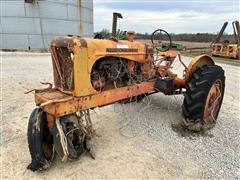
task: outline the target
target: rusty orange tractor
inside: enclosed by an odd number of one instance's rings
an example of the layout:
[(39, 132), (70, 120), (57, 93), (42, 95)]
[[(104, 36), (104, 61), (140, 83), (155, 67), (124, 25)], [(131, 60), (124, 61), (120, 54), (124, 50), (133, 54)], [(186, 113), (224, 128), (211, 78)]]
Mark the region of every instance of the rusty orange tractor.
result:
[[(51, 51), (54, 79), (54, 87), (50, 83), (48, 88), (39, 90), (35, 90), (35, 102), (37, 107), (31, 114), (28, 127), (28, 140), (32, 161), (28, 167), (32, 171), (45, 169), (49, 166), (54, 154), (58, 154), (63, 161), (77, 159), (84, 151), (89, 151), (88, 142), (95, 133), (92, 127), (92, 123), (90, 119), (89, 110), (118, 102), (124, 100), (130, 102), (151, 94), (161, 92), (168, 95), (183, 94), (184, 98), (182, 109), (185, 124), (189, 129), (196, 130), (201, 130), (213, 127), (216, 121), (223, 99), (225, 83), (225, 78), (223, 69), (219, 66), (215, 65), (214, 61), (207, 55), (201, 55), (194, 58), (188, 66), (185, 65), (178, 52), (170, 50), (170, 46), (164, 49), (161, 48), (161, 37), (165, 37), (171, 43), (171, 39), (168, 33), (164, 30), (158, 29), (152, 35), (152, 45), (145, 44), (134, 40), (134, 31), (128, 33), (129, 40), (119, 40), (114, 36), (110, 39), (91, 39), (75, 36), (69, 37), (62, 37), (52, 40), (50, 49)], [(178, 75), (171, 71), (173, 63), (178, 59), (184, 68), (183, 78), (179, 78)]]

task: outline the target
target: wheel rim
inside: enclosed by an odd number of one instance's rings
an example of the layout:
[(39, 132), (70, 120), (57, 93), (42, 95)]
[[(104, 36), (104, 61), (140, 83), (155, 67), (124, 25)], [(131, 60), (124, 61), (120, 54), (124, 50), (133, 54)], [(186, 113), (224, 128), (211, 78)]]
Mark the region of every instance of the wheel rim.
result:
[[(54, 145), (55, 150), (62, 160), (62, 161), (71, 160), (77, 159), (83, 153), (87, 150), (87, 140), (88, 140), (92, 137), (90, 133), (91, 128), (91, 123), (89, 118), (89, 110), (85, 111), (80, 111), (77, 115), (77, 113), (72, 114), (62, 117), (56, 119), (56, 124), (53, 129)], [(62, 143), (61, 139), (65, 139)]]
[(67, 134), (66, 132), (66, 136), (70, 147), (71, 145), (72, 149), (72, 155), (70, 152), (71, 157), (70, 158), (72, 157), (73, 159), (77, 158), (81, 155), (84, 150), (84, 139), (80, 139), (79, 136), (83, 137), (81, 130), (79, 128), (75, 128), (70, 130), (69, 130)]
[(216, 121), (217, 115), (221, 104), (222, 94), (223, 96), (222, 89), (222, 84), (221, 80), (217, 79), (212, 85), (208, 93), (208, 94), (205, 105), (204, 114), (204, 121), (206, 124), (210, 124)]

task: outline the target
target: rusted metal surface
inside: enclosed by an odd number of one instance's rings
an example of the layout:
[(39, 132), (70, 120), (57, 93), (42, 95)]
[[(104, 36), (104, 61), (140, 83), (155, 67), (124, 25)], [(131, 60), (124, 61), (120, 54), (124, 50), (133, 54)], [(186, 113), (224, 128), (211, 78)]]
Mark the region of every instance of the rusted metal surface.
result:
[(210, 57), (206, 55), (202, 55), (195, 57), (190, 63), (187, 68), (185, 76), (186, 83), (187, 82), (190, 80), (191, 76), (196, 70), (204, 65), (213, 65), (214, 63), (213, 59)]
[(135, 31), (131, 31), (131, 30), (127, 32), (128, 37), (128, 41), (133, 42), (135, 38)]
[(177, 51), (173, 50), (169, 50), (164, 52), (159, 52), (159, 55), (168, 57), (172, 59), (172, 60), (176, 58), (176, 56), (180, 53)]
[(180, 62), (183, 66), (185, 69), (186, 70), (187, 70), (187, 66), (185, 64), (182, 60), (181, 54), (179, 52), (178, 57)]
[(121, 14), (119, 13), (114, 12), (113, 15), (112, 31), (112, 37), (115, 38), (116, 38), (117, 26), (117, 19), (119, 18), (123, 18)]
[(73, 66), (73, 61), (71, 56), (71, 52), (69, 51), (67, 47), (56, 47), (52, 46), (51, 49), (52, 61), (53, 65), (54, 75), (55, 87), (61, 88), (62, 90), (67, 91), (72, 91), (74, 88)]
[(74, 43), (73, 38), (67, 38), (59, 37), (55, 39), (51, 42), (52, 47), (53, 46), (55, 46), (59, 48), (61, 47), (65, 47), (69, 49), (69, 50), (73, 50), (72, 49), (74, 45)]
[(43, 89), (35, 89), (29, 90), (26, 92), (23, 93), (26, 94), (30, 93), (34, 91), (35, 92), (40, 92), (48, 90), (50, 90), (54, 87), (53, 86), (51, 83), (47, 82), (39, 82), (44, 85), (48, 85), (48, 87)]
[(221, 103), (221, 99), (223, 92), (222, 92), (223, 90), (221, 80), (216, 80), (213, 84), (208, 93), (208, 94), (205, 105), (204, 110), (204, 119), (207, 125), (208, 124), (212, 124), (210, 123), (215, 122), (216, 116), (220, 107)]
[(155, 77), (156, 73), (156, 69), (155, 71), (154, 66), (152, 62), (147, 62), (149, 63), (144, 63), (142, 66), (142, 73), (144, 77), (145, 78), (150, 79), (154, 77)]
[(37, 106), (42, 106), (40, 105), (49, 101), (56, 101), (68, 98), (70, 96), (66, 94), (65, 94), (62, 92), (56, 89), (48, 89), (50, 90), (39, 91), (41, 92), (37, 91), (35, 93), (35, 102)]
[(53, 127), (55, 123), (56, 117), (52, 115), (51, 116), (48, 112), (47, 115), (47, 119), (48, 127), (51, 133)]
[(128, 73), (131, 77), (132, 76), (134, 75), (136, 70), (136, 66), (134, 61), (128, 61), (127, 67)]
[[(55, 117), (59, 117), (76, 112), (80, 110), (102, 106), (116, 102), (120, 100), (143, 94), (158, 92), (154, 87), (156, 77), (160, 75), (162, 77), (169, 77), (173, 79), (173, 83), (176, 88), (181, 88), (185, 86), (194, 71), (205, 64), (214, 64), (213, 60), (207, 56), (201, 56), (194, 58), (187, 68), (182, 60), (179, 52), (170, 50), (159, 54), (162, 58), (155, 65), (154, 61), (153, 50), (151, 46), (136, 41), (132, 42), (128, 41), (96, 40), (82, 38), (74, 36), (73, 37), (57, 38), (51, 42), (51, 50), (54, 73), (55, 88), (42, 92), (36, 92), (35, 96), (36, 104), (42, 107), (46, 112)], [(180, 79), (177, 75), (170, 70), (171, 66), (178, 57), (186, 72), (184, 79)]]
[[(136, 61), (140, 63), (147, 63), (150, 59), (146, 59), (147, 55), (145, 48), (145, 44), (137, 42), (121, 41), (116, 42), (109, 40), (98, 40), (86, 39), (72, 36), (74, 37), (59, 38), (55, 39), (52, 43), (52, 48), (51, 46), (53, 64), (54, 68), (54, 72), (55, 86), (60, 89), (67, 91), (71, 91), (74, 89), (75, 96), (82, 96), (96, 93), (97, 91), (93, 87), (91, 81), (91, 77), (89, 73), (91, 72), (94, 65), (97, 61), (103, 57), (110, 56)], [(62, 69), (60, 63), (65, 62), (71, 57), (73, 63), (73, 78), (74, 83), (70, 88), (70, 80), (65, 80), (65, 78), (71, 76), (64, 76), (62, 72), (66, 69), (71, 70), (69, 67)], [(64, 51), (64, 61), (58, 58), (63, 51), (61, 47), (65, 47), (70, 52)], [(114, 52), (108, 52), (107, 53), (108, 49), (114, 49)], [(103, 82), (102, 80), (94, 84), (102, 84)], [(62, 78), (66, 84), (60, 83)], [(74, 84), (80, 84), (75, 89)], [(67, 66), (72, 66), (70, 62)], [(129, 47), (127, 48), (120, 48), (122, 47)], [(139, 52), (132, 52), (133, 50)], [(74, 77), (82, 77), (80, 78), (75, 78)], [(115, 52), (116, 49), (119, 52)]]
[[(56, 117), (60, 117), (69, 114), (82, 110), (84, 110), (96, 107), (100, 107), (106, 105), (111, 104), (120, 100), (125, 99), (142, 94), (150, 93), (155, 91), (155, 83), (154, 81), (152, 82), (145, 82), (138, 85), (136, 85), (125, 87), (110, 90), (106, 91), (101, 91), (103, 92), (93, 95), (85, 96), (81, 97), (77, 97), (69, 96), (59, 91), (55, 90), (47, 91), (35, 94), (35, 100), (38, 105), (42, 104), (49, 101), (53, 102), (42, 107), (45, 112)], [(59, 100), (60, 102), (56, 101)]]
[(80, 43), (82, 48), (87, 48), (87, 41), (84, 39), (80, 39)]

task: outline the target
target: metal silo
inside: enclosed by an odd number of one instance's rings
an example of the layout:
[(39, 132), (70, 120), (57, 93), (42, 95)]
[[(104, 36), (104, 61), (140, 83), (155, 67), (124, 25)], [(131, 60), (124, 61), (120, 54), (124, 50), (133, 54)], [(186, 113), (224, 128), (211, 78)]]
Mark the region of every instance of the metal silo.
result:
[(78, 35), (88, 37), (93, 37), (93, 0), (22, 0), (0, 0), (0, 43), (1, 41), (0, 49), (12, 49), (25, 50), (29, 49), (34, 50), (44, 50), (48, 49), (51, 39), (56, 36), (73, 35)]

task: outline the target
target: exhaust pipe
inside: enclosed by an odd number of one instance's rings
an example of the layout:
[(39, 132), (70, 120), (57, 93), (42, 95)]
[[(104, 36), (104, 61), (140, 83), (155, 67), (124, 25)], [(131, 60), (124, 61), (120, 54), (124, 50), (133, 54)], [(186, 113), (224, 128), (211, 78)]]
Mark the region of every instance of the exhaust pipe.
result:
[(116, 39), (117, 25), (117, 19), (119, 18), (123, 18), (121, 14), (116, 12), (114, 12), (113, 15), (112, 31), (112, 38), (115, 39)]

